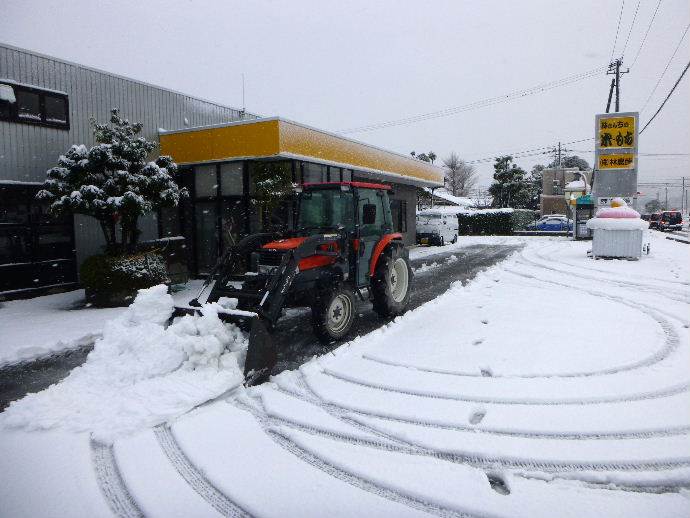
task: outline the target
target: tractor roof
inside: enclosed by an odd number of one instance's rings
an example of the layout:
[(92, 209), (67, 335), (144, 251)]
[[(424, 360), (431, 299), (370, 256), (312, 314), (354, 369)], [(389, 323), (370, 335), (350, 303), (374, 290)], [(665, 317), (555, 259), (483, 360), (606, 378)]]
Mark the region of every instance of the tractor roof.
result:
[(307, 183), (303, 184), (303, 187), (308, 188), (319, 187), (344, 186), (342, 185), (353, 187), (369, 189), (377, 189), (390, 190), (391, 186), (385, 184), (365, 182), (352, 181), (348, 182), (329, 182)]

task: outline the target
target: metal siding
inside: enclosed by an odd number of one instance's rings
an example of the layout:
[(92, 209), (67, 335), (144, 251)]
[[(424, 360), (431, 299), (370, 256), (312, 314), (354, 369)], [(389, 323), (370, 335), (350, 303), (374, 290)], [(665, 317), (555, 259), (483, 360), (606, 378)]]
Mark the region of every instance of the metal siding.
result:
[[(70, 125), (69, 131), (35, 125), (0, 121), (0, 180), (41, 181), (45, 178), (45, 171), (55, 165), (58, 156), (66, 151), (71, 144), (93, 145), (89, 117), (95, 117), (100, 123), (108, 120), (110, 109), (117, 107), (127, 119), (143, 122), (145, 138), (158, 141), (158, 128), (183, 129), (185, 116), (193, 126), (228, 122), (239, 118), (239, 112), (233, 109), (132, 80), (122, 78), (59, 60), (0, 45), (0, 76), (22, 83), (63, 91), (68, 94)], [(79, 265), (89, 255), (100, 252), (103, 242), (100, 226), (91, 218), (77, 215), (75, 222), (77, 256)], [(157, 224), (154, 217), (142, 218), (142, 230), (147, 239), (157, 237)]]

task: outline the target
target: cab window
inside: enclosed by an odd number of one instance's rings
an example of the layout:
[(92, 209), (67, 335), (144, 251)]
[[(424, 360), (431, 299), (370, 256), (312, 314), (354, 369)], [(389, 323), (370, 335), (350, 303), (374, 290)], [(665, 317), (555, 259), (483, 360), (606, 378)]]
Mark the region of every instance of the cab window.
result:
[[(372, 190), (360, 190), (359, 195), (358, 220), (361, 235), (376, 235), (380, 234), (385, 220), (383, 201), (383, 197), (378, 195), (376, 191)], [(364, 210), (365, 205), (374, 205), (376, 209), (374, 224), (364, 224)]]

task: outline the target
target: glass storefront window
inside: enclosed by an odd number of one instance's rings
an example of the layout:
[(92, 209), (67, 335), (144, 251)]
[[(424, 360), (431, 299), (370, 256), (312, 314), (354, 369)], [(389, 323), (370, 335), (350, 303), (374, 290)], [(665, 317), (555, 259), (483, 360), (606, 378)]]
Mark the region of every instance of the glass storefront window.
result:
[(321, 164), (306, 163), (306, 161), (303, 165), (303, 183), (319, 183), (327, 181), (326, 171), (326, 166)]
[(195, 195), (197, 198), (208, 197), (213, 197), (217, 196), (218, 187), (217, 183), (216, 168), (215, 164), (208, 165), (196, 166), (194, 169)]
[(341, 171), (342, 171), (340, 167), (331, 167), (333, 166), (329, 167), (329, 181), (332, 182), (340, 182), (341, 180)]
[(221, 165), (221, 194), (224, 196), (242, 196), (244, 191), (243, 172), (243, 162), (229, 162)]
[(218, 239), (216, 202), (197, 202), (194, 207), (195, 213), (196, 238), (195, 242), (197, 262), (197, 270), (200, 275), (206, 274), (211, 271), (217, 259), (219, 242)]

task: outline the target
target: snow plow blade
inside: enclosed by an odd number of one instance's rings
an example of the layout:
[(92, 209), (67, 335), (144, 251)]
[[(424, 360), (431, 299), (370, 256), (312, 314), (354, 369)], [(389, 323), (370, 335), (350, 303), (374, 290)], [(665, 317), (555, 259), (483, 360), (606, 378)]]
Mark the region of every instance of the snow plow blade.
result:
[[(277, 360), (277, 352), (269, 328), (260, 315), (255, 312), (239, 310), (223, 309), (218, 311), (218, 316), (222, 321), (235, 324), (244, 329), (249, 329), (249, 338), (244, 370), (245, 386), (250, 386), (262, 383), (268, 380), (272, 370)], [(191, 306), (176, 307), (171, 319), (186, 315), (201, 314), (200, 307), (195, 307)]]

